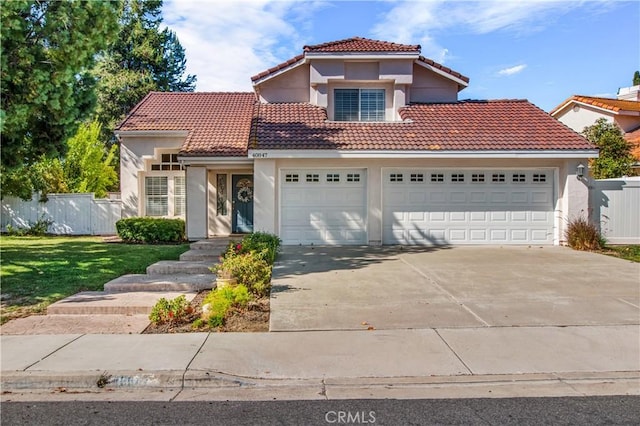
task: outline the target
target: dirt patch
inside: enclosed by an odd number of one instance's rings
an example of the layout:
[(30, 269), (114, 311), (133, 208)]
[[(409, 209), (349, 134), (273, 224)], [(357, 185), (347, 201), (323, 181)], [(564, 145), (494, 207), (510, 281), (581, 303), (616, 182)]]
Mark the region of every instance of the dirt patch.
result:
[(208, 290), (198, 293), (195, 298), (191, 301), (190, 305), (194, 311), (182, 321), (178, 322), (163, 324), (150, 324), (141, 334), (187, 333), (192, 332), (264, 332), (269, 330), (270, 301), (269, 297), (264, 297), (250, 302), (247, 307), (242, 309), (234, 308), (230, 311), (225, 321), (224, 327), (212, 328), (206, 325), (198, 328), (193, 328), (193, 322), (200, 318), (202, 311), (202, 302), (209, 292)]

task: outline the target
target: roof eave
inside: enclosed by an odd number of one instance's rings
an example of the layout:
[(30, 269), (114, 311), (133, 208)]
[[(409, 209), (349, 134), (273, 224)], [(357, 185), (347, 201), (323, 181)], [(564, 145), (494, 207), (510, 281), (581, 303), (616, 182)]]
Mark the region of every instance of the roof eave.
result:
[(249, 157), (254, 159), (293, 158), (366, 158), (370, 159), (381, 158), (455, 158), (476, 159), (480, 158), (493, 159), (504, 158), (509, 159), (522, 158), (545, 159), (575, 159), (598, 158), (598, 149), (549, 150), (318, 150), (314, 149), (302, 150), (290, 150), (250, 149), (248, 153)]
[(115, 130), (114, 133), (118, 138), (127, 137), (187, 137), (189, 134), (189, 130)]
[(439, 68), (433, 66), (423, 61), (417, 60), (416, 59), (415, 63), (435, 73), (451, 80), (458, 84), (459, 88), (459, 91), (469, 86), (469, 82), (457, 77), (454, 75)]

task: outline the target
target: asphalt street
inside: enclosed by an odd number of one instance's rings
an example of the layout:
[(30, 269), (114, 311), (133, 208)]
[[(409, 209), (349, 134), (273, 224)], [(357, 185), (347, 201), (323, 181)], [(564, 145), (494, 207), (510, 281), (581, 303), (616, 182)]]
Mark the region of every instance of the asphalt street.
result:
[(383, 425), (626, 425), (640, 425), (640, 396), (612, 396), (608, 397), (474, 399), (420, 400), (384, 400), (220, 402), (11, 402), (2, 404), (2, 425), (14, 425), (226, 425), (325, 425), (356, 424)]

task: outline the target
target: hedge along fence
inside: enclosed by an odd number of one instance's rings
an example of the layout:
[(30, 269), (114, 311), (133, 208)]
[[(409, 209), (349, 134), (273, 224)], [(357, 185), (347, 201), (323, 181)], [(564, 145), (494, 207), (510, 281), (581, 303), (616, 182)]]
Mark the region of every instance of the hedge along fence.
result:
[(93, 193), (69, 194), (48, 194), (46, 201), (41, 201), (40, 193), (34, 193), (32, 200), (27, 201), (11, 196), (4, 197), (1, 202), (2, 211), (0, 224), (3, 231), (7, 231), (8, 224), (15, 229), (22, 229), (27, 228), (39, 221), (44, 220), (52, 222), (47, 231), (48, 233), (62, 235), (116, 235), (115, 223), (121, 218), (122, 204), (121, 200), (111, 199), (96, 199)]
[(133, 243), (179, 243), (186, 241), (185, 226), (185, 222), (181, 219), (172, 219), (149, 217), (133, 217), (119, 220), (116, 224), (117, 231), (119, 236), (124, 242)]

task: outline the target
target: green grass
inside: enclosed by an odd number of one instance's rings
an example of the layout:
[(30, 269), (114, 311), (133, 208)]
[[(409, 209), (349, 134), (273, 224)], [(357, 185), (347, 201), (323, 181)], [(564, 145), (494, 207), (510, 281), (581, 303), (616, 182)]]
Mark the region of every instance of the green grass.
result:
[(160, 260), (177, 260), (180, 254), (188, 250), (188, 244), (176, 245), (131, 245), (119, 243), (105, 243), (100, 237), (22, 237), (0, 236), (0, 285), (2, 296), (2, 309), (0, 317), (0, 325), (11, 319), (44, 311), (49, 304), (81, 291), (102, 291), (105, 283), (124, 274), (144, 273), (147, 266)]
[(607, 245), (602, 251), (604, 254), (621, 258), (635, 262), (640, 262), (640, 245)]

